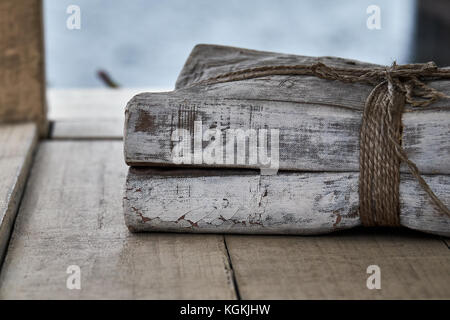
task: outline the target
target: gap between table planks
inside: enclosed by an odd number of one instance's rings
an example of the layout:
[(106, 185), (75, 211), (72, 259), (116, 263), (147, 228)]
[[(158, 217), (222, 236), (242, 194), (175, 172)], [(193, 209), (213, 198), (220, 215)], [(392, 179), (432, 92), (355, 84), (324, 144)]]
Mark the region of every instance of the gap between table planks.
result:
[[(87, 142), (48, 141), (41, 142), (30, 176), (0, 277), (0, 299), (105, 299), (114, 298), (123, 299), (159, 298), (176, 299), (236, 299), (232, 276), (222, 235), (198, 236), (167, 234), (152, 234), (134, 235), (129, 233), (123, 222), (122, 199), (126, 167), (123, 161), (122, 144), (118, 141)], [(78, 265), (81, 269), (81, 290), (67, 290), (66, 285), (66, 268), (71, 265)]]

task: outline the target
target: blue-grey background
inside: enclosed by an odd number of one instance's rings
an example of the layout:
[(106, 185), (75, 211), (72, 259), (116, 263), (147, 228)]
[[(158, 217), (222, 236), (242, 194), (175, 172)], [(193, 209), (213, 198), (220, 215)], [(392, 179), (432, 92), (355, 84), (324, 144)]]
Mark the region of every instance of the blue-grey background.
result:
[[(356, 59), (382, 64), (391, 64), (393, 60), (403, 63), (411, 61), (416, 2), (412, 0), (358, 0), (338, 0), (334, 1), (316, 0), (154, 0), (44, 0), (44, 11), (46, 50), (46, 73), (48, 86), (59, 88), (104, 86), (97, 76), (97, 70), (106, 70), (121, 86), (132, 87), (173, 88), (178, 73), (193, 46), (198, 43), (208, 43), (237, 46), (255, 49), (314, 56), (330, 55)], [(366, 26), (367, 14), (366, 9), (371, 3), (381, 7), (381, 30), (369, 30)], [(66, 29), (67, 8), (71, 3), (81, 7), (81, 30)]]

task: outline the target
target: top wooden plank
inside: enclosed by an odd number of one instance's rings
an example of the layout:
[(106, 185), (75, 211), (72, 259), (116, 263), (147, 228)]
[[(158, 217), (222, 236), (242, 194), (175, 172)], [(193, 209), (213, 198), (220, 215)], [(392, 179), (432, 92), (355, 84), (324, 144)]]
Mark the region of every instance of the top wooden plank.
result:
[(14, 0), (1, 0), (0, 6), (0, 122), (11, 122), (34, 121), (38, 124), (41, 134), (45, 136), (47, 127), (46, 116), (45, 93), (44, 58), (43, 41), (42, 8), (41, 0), (18, 1)]
[[(320, 62), (333, 67), (360, 68), (381, 67), (380, 65), (368, 63), (356, 60), (330, 56), (316, 57), (253, 50), (227, 46), (200, 44), (194, 47), (177, 79), (175, 89), (181, 89), (192, 85), (197, 82), (226, 73), (250, 68), (274, 65), (284, 65), (311, 64)], [(340, 83), (339, 81), (318, 79), (317, 77), (305, 77), (310, 81), (314, 81), (313, 86), (322, 86), (326, 83), (337, 82), (332, 86), (326, 84), (322, 94), (325, 98), (323, 102), (334, 102), (337, 106), (345, 102), (345, 106), (362, 111), (365, 101), (373, 86), (355, 83)], [(312, 97), (302, 100), (306, 93), (314, 95), (314, 92), (303, 92), (297, 93), (292, 89), (294, 81), (299, 76), (282, 76), (283, 83), (279, 83), (280, 96), (284, 96), (290, 101), (311, 101), (318, 97)], [(439, 109), (450, 110), (450, 99), (441, 99), (425, 109), (417, 108), (413, 109), (406, 105), (407, 111), (426, 111)], [(450, 81), (446, 80), (429, 81), (430, 86), (450, 97)], [(249, 89), (246, 93), (248, 99), (257, 98)], [(265, 95), (261, 92), (256, 92), (262, 95), (261, 99), (268, 99), (273, 93)], [(231, 97), (243, 97), (241, 95), (231, 92)], [(342, 97), (338, 92), (348, 94), (352, 97)], [(265, 80), (273, 78), (277, 79), (279, 76), (259, 78)], [(334, 86), (338, 86), (331, 92), (327, 91)], [(334, 99), (329, 100), (330, 96)]]
[(212, 77), (229, 72), (250, 68), (273, 65), (284, 65), (311, 64), (317, 62), (321, 62), (327, 65), (343, 67), (369, 67), (378, 65), (362, 62), (355, 60), (332, 57), (312, 57), (253, 50), (248, 49), (217, 45), (199, 44), (194, 47), (177, 79), (175, 88), (179, 89), (199, 81), (205, 80)]

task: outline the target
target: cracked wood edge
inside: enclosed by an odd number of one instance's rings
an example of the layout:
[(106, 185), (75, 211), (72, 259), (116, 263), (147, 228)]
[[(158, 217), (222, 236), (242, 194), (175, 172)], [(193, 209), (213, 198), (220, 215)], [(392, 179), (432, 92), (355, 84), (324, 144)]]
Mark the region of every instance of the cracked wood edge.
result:
[(0, 124), (0, 222), (0, 266), (3, 259), (10, 236), (23, 191), (26, 183), (27, 177), (32, 160), (33, 153), (37, 143), (37, 129), (34, 123), (26, 124)]
[[(172, 232), (268, 234), (319, 234), (356, 227), (361, 224), (358, 213), (359, 202), (358, 191), (358, 173), (310, 173), (282, 172), (272, 176), (263, 176), (254, 171), (185, 169), (130, 168), (126, 182), (126, 189), (124, 197), (124, 211), (126, 224), (132, 232), (152, 231)], [(432, 205), (416, 180), (408, 174), (402, 174), (400, 185), (400, 221), (403, 226), (413, 229), (446, 236), (450, 236), (450, 221)], [(450, 202), (450, 176), (434, 175), (423, 177), (447, 206)]]
[(0, 123), (32, 121), (36, 122), (41, 136), (46, 136), (47, 128), (45, 95), (44, 54), (42, 12), (42, 0), (21, 1), (11, 0), (1, 0), (0, 5), (0, 106)]
[[(243, 299), (417, 299), (450, 299), (450, 254), (448, 248), (438, 238), (405, 230), (388, 230), (360, 229), (322, 237), (250, 236), (226, 235), (227, 246), (231, 259), (235, 276), (239, 286), (239, 291)], [(368, 265), (378, 265), (381, 271), (381, 290), (369, 290), (366, 285), (367, 278), (371, 275), (366, 273)]]
[[(222, 235), (199, 236), (164, 234), (131, 234), (124, 224), (122, 212), (122, 199), (126, 170), (122, 157), (122, 144), (118, 141), (77, 142), (69, 141), (46, 141), (41, 143), (34, 162), (0, 277), (0, 297), (4, 299), (236, 299), (234, 286)], [(81, 269), (81, 290), (70, 290), (66, 289), (67, 269), (71, 265), (78, 265)]]

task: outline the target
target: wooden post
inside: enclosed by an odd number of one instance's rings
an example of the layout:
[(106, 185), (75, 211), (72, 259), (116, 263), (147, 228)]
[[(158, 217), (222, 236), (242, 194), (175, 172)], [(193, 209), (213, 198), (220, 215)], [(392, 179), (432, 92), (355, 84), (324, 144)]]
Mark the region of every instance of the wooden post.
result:
[(8, 123), (30, 121), (37, 122), (41, 136), (46, 135), (47, 127), (45, 93), (44, 58), (42, 11), (42, 0), (1, 0), (0, 5), (0, 123)]

